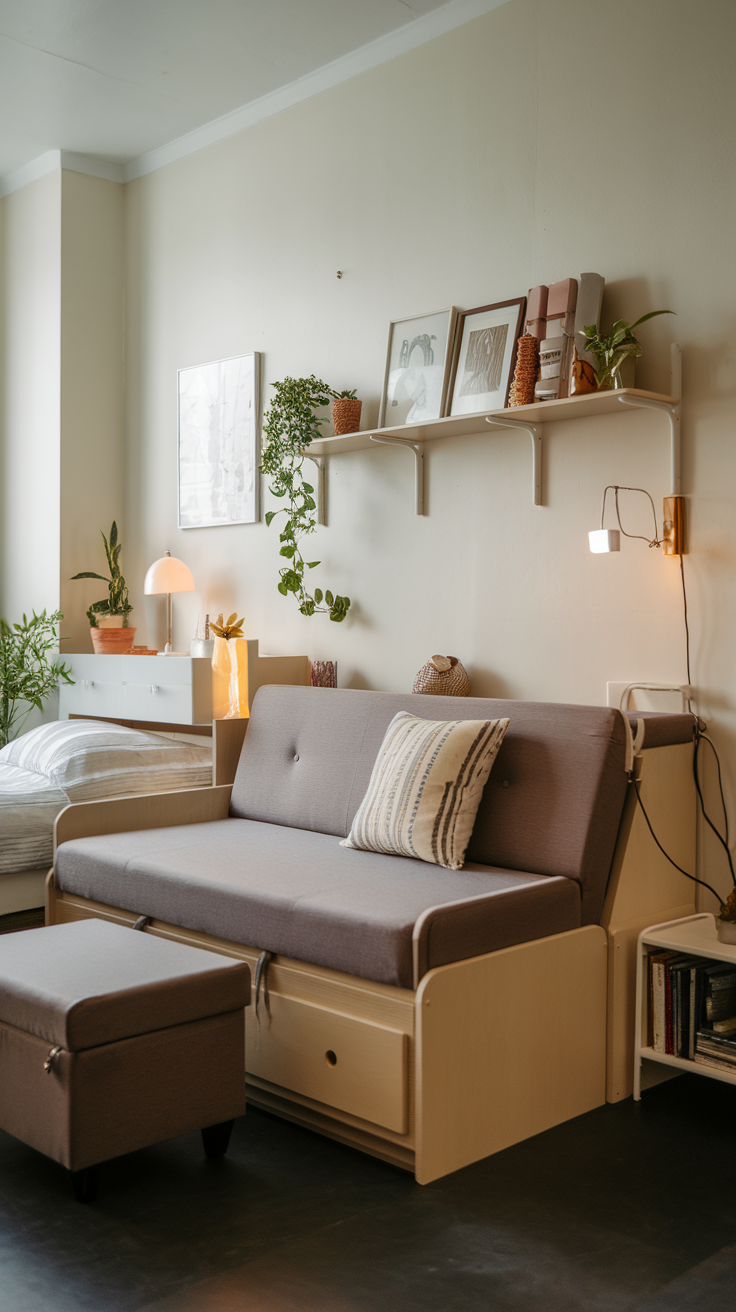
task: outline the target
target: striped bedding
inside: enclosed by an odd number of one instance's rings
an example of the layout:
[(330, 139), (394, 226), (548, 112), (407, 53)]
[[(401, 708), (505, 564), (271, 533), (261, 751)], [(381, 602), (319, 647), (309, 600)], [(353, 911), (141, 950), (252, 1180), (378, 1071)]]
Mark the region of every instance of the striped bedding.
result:
[(209, 741), (203, 746), (172, 740), (103, 722), (73, 720), (42, 725), (8, 744), (0, 753), (0, 874), (47, 866), (51, 864), (53, 823), (58, 812), (70, 803), (102, 798), (209, 786), (212, 781), (212, 753)]

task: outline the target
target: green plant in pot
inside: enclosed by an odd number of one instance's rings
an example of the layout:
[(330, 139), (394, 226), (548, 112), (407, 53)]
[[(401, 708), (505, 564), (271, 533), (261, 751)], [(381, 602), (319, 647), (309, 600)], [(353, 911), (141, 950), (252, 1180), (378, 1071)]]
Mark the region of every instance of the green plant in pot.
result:
[(274, 384), (275, 396), (264, 420), (263, 431), (265, 440), (261, 464), (261, 471), (271, 478), (270, 489), (273, 495), (289, 502), (281, 510), (268, 512), (265, 518), (268, 526), (279, 513), (286, 515), (280, 535), (280, 553), (287, 563), (280, 570), (279, 592), (284, 596), (295, 594), (301, 614), (327, 613), (333, 622), (343, 622), (351, 604), (349, 598), (318, 587), (310, 594), (305, 583), (305, 573), (319, 565), (320, 561), (305, 561), (300, 548), (301, 539), (314, 532), (317, 524), (313, 486), (303, 478), (303, 464), (312, 441), (321, 437), (321, 425), (329, 421), (316, 415), (317, 410), (327, 405), (335, 394), (329, 386), (313, 376), (297, 379), (288, 377)]
[(116, 654), (131, 650), (136, 630), (128, 625), (128, 617), (133, 608), (129, 601), (127, 586), (121, 572), (119, 560), (122, 544), (118, 541), (117, 522), (113, 521), (108, 539), (101, 531), (110, 577), (91, 571), (85, 571), (72, 576), (73, 580), (92, 578), (105, 582), (108, 587), (108, 596), (91, 604), (86, 613), (89, 620), (94, 651), (98, 654)]
[(41, 710), (50, 695), (58, 686), (60, 680), (70, 684), (74, 682), (69, 669), (58, 660), (58, 642), (57, 627), (63, 616), (59, 610), (48, 615), (45, 609), (39, 614), (34, 613), (29, 621), (24, 613), (21, 623), (10, 624), (0, 619), (0, 749), (18, 735), (24, 722), (33, 709)]
[(621, 377), (621, 370), (627, 361), (639, 358), (642, 354), (642, 348), (633, 330), (651, 318), (675, 312), (663, 310), (651, 312), (641, 317), (632, 324), (622, 319), (614, 323), (608, 335), (602, 336), (595, 325), (588, 325), (583, 328), (585, 338), (584, 349), (595, 355), (598, 364), (596, 379), (599, 390), (620, 388), (625, 385)]

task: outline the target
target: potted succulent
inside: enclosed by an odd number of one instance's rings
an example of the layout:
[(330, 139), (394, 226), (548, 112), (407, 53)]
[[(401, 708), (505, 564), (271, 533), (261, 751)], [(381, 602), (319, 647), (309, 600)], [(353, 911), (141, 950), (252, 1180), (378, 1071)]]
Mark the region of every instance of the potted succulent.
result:
[(284, 597), (293, 592), (305, 617), (319, 612), (327, 613), (333, 622), (343, 622), (351, 603), (349, 598), (317, 587), (311, 595), (305, 585), (305, 571), (320, 565), (319, 561), (305, 562), (300, 549), (300, 539), (315, 531), (317, 521), (313, 486), (304, 479), (302, 469), (311, 442), (321, 436), (320, 428), (327, 420), (317, 416), (316, 411), (336, 395), (328, 385), (312, 376), (296, 380), (288, 377), (274, 384), (275, 395), (263, 423), (264, 445), (260, 470), (272, 478), (270, 489), (275, 497), (288, 499), (288, 505), (277, 511), (266, 512), (265, 521), (269, 526), (277, 514), (284, 513), (286, 517), (280, 536), (280, 554), (287, 562), (280, 570), (279, 591)]
[(624, 320), (616, 321), (607, 336), (602, 336), (595, 325), (588, 325), (583, 328), (584, 338), (583, 349), (595, 355), (598, 363), (596, 378), (598, 389), (615, 389), (633, 385), (634, 380), (635, 360), (641, 356), (642, 348), (633, 331), (637, 326), (654, 317), (675, 312), (664, 310), (647, 313), (632, 324)]
[(356, 390), (345, 390), (340, 392), (330, 392), (333, 397), (332, 414), (334, 435), (339, 436), (359, 431), (362, 401), (356, 398)]
[(122, 544), (118, 540), (117, 522), (113, 521), (110, 532), (109, 539), (101, 532), (109, 570), (109, 577), (88, 571), (72, 576), (73, 580), (88, 578), (100, 579), (108, 585), (108, 597), (92, 603), (86, 613), (89, 620), (93, 648), (96, 654), (118, 654), (132, 650), (136, 629), (128, 625), (128, 617), (132, 609), (128, 596), (128, 589), (120, 570), (119, 559)]

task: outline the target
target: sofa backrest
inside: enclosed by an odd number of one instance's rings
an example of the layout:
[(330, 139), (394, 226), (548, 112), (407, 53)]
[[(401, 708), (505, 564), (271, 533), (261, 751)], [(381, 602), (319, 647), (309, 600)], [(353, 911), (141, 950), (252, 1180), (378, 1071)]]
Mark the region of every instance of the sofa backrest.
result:
[(523, 872), (572, 878), (581, 886), (583, 924), (599, 920), (626, 790), (624, 724), (619, 711), (600, 707), (288, 686), (265, 686), (256, 695), (232, 793), (231, 815), (345, 837), (367, 787), (370, 774), (387, 726), (397, 712), (406, 710), (428, 719), (468, 719), (509, 717), (511, 722), (483, 795), (467, 855), (467, 860)]

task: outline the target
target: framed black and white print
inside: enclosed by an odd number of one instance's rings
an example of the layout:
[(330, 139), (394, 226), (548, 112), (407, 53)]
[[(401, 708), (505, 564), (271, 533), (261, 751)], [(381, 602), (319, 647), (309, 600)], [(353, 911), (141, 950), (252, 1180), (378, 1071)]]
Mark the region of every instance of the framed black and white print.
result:
[(520, 298), (461, 312), (459, 316), (450, 378), (448, 415), (470, 414), (502, 409), (507, 406), (518, 341), (522, 328), (526, 297)]
[(390, 324), (386, 367), (378, 423), (379, 428), (426, 422), (439, 418), (443, 414), (446, 403), (452, 348), (458, 313), (454, 306), (440, 312), (394, 321)]
[(186, 528), (252, 523), (259, 520), (260, 400), (260, 353), (254, 353), (178, 370), (178, 463), (179, 527)]

